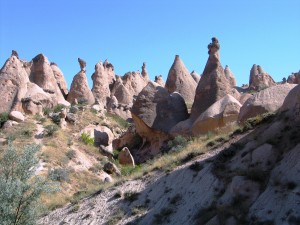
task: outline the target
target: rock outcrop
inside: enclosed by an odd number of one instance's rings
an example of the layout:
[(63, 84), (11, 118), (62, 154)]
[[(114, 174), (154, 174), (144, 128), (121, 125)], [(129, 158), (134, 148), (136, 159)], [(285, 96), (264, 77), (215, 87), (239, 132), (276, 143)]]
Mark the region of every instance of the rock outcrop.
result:
[(66, 82), (63, 74), (59, 67), (58, 67), (56, 63), (51, 62), (50, 65), (52, 70), (58, 86), (62, 93), (65, 99), (67, 97), (68, 93), (68, 89), (67, 84)]
[(194, 79), (197, 84), (198, 84), (201, 78), (201, 77), (194, 69), (191, 73), (192, 78)]
[(300, 84), (300, 71), (297, 73), (293, 73), (289, 76), (288, 77), (287, 82), (293, 84)]
[(249, 90), (252, 90), (259, 91), (272, 86), (276, 85), (276, 84), (272, 77), (263, 70), (261, 66), (254, 64), (251, 69), (250, 73), (249, 84)]
[(254, 117), (261, 114), (269, 112), (274, 112), (278, 110), (282, 105), (285, 100), (286, 97), (289, 93), (296, 85), (292, 84), (281, 84), (283, 85), (279, 85), (268, 88), (256, 93), (245, 102), (241, 108), (238, 120), (243, 122), (244, 121), (249, 118)]
[(154, 82), (155, 82), (161, 86), (164, 87), (165, 85), (165, 83), (163, 79), (162, 75), (159, 75), (155, 76), (155, 78)]
[(239, 114), (240, 109), (242, 105), (235, 98), (228, 94), (222, 98), (209, 107), (206, 111), (201, 114), (193, 124), (192, 128), (192, 132), (194, 136), (199, 136), (197, 135), (205, 134), (209, 132), (214, 131), (225, 126), (237, 121)]
[(220, 62), (219, 50), (220, 46), (217, 38), (212, 38), (212, 42), (208, 46), (209, 52), (208, 50), (209, 57), (202, 75), (197, 87), (194, 102), (191, 111), (191, 115), (190, 117), (192, 121), (195, 121), (200, 115), (202, 113), (207, 109), (214, 103), (223, 97), (227, 94), (231, 94), (232, 91), (230, 82), (228, 80), (224, 72), (224, 70)]
[(102, 104), (106, 105), (111, 93), (110, 90), (110, 86), (113, 82), (115, 78), (114, 69), (113, 71), (114, 67), (111, 64), (106, 61), (103, 65), (101, 61), (95, 65), (95, 71), (92, 76), (93, 83), (92, 92), (95, 98), (95, 101)]
[(126, 147), (124, 147), (120, 152), (118, 156), (119, 163), (122, 165), (126, 165), (135, 166), (135, 162), (134, 159), (131, 154), (128, 148)]
[(78, 59), (80, 65), (81, 71), (74, 76), (71, 86), (70, 91), (67, 98), (67, 101), (71, 103), (71, 104), (75, 102), (76, 100), (80, 103), (86, 103), (91, 105), (91, 104), (95, 103), (95, 99), (89, 87), (86, 76), (85, 65), (86, 65), (84, 61)]
[(235, 87), (236, 85), (236, 80), (234, 74), (233, 74), (227, 64), (224, 70), (225, 75), (229, 82), (231, 86), (231, 87)]
[(138, 96), (136, 101), (133, 106), (131, 111), (133, 120), (135, 124), (137, 133), (144, 139), (144, 143), (146, 142), (150, 143), (150, 147), (144, 149), (144, 152), (151, 155), (157, 154), (160, 150), (160, 148), (166, 139), (171, 128), (179, 122), (184, 120), (188, 118), (188, 114), (186, 106), (183, 97), (179, 93), (175, 93), (169, 94), (167, 90), (159, 85), (153, 82), (149, 82), (147, 86), (142, 90)]
[(181, 94), (184, 99), (186, 103), (192, 103), (194, 99), (197, 84), (195, 80), (194, 80), (185, 66), (183, 62), (177, 54), (173, 63), (169, 71), (168, 77), (165, 86), (169, 93), (177, 92)]

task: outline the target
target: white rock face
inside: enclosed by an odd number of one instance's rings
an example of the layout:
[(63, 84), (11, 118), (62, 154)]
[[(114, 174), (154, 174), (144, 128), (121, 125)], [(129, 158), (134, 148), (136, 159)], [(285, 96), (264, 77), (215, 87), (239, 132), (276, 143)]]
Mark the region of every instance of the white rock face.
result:
[(14, 121), (19, 122), (23, 122), (25, 119), (24, 115), (20, 112), (18, 111), (11, 111), (9, 115), (9, 118)]

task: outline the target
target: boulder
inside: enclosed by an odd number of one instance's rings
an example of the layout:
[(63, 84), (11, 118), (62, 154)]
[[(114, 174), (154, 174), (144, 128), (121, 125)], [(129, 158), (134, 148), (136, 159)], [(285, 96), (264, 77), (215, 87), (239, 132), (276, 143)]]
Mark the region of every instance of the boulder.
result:
[(114, 136), (112, 132), (108, 127), (104, 126), (99, 126), (91, 124), (92, 125), (89, 125), (82, 130), (81, 130), (80, 134), (85, 133), (89, 134), (90, 136), (90, 137), (94, 138), (94, 144), (97, 146), (103, 145), (103, 146), (107, 147), (110, 152), (112, 152), (113, 151), (112, 146), (112, 142), (114, 138)]
[(272, 77), (263, 70), (261, 66), (254, 64), (251, 69), (250, 73), (249, 84), (249, 90), (252, 90), (259, 91), (275, 85), (277, 85), (276, 84)]
[(66, 121), (67, 121), (74, 124), (75, 122), (76, 124), (76, 115), (73, 113), (67, 113), (66, 117)]
[(193, 135), (198, 136), (196, 135), (206, 134), (207, 132), (216, 130), (229, 124), (229, 123), (236, 122), (239, 114), (240, 108), (242, 105), (235, 98), (228, 94), (216, 102), (212, 105), (196, 119), (192, 126), (192, 131)]
[[(249, 118), (254, 117), (261, 114), (269, 112), (274, 112), (278, 110), (282, 105), (285, 99), (288, 94), (296, 85), (286, 83), (268, 88), (256, 93), (245, 102), (241, 108), (238, 120), (242, 122), (248, 119)], [(295, 98), (295, 96), (292, 97)]]
[(40, 101), (36, 101), (32, 100), (33, 99), (29, 97), (27, 98), (23, 98), (22, 101), (22, 107), (25, 113), (27, 114), (31, 114), (36, 115), (36, 114), (41, 115), (43, 115), (43, 107), (41, 102)]
[[(100, 103), (106, 105), (107, 101), (110, 96), (110, 86), (115, 78), (114, 69), (112, 65), (108, 63), (108, 62), (104, 64), (103, 65), (101, 61), (95, 65), (95, 71), (92, 76), (93, 83), (92, 92), (94, 96), (97, 103)], [(108, 66), (108, 65), (110, 65), (112, 66)]]
[(81, 61), (80, 68), (81, 66), (81, 71), (74, 76), (71, 86), (70, 91), (68, 95), (67, 100), (68, 102), (73, 103), (74, 103), (76, 98), (79, 103), (86, 103), (90, 105), (91, 105), (96, 102), (92, 92), (89, 87), (86, 76), (85, 67), (83, 67), (83, 64), (81, 60), (80, 63)]
[(124, 147), (120, 152), (118, 156), (119, 163), (122, 165), (129, 165), (134, 167), (135, 165), (135, 163), (134, 159), (129, 150), (127, 147)]
[(194, 79), (197, 84), (198, 84), (201, 78), (201, 77), (194, 69), (191, 73), (192, 78)]
[(10, 119), (17, 122), (23, 122), (25, 119), (24, 115), (20, 112), (18, 111), (11, 111), (9, 114), (9, 119)]
[(116, 165), (110, 162), (108, 162), (104, 165), (103, 170), (109, 174), (116, 174), (117, 176), (121, 176), (121, 172), (120, 171)]
[(186, 103), (192, 103), (194, 99), (197, 84), (195, 80), (194, 80), (185, 66), (183, 62), (180, 58), (179, 55), (176, 55), (172, 66), (171, 66), (165, 86), (169, 93), (177, 92), (181, 94), (184, 99)]
[(229, 82), (231, 86), (231, 87), (235, 87), (236, 85), (236, 80), (234, 74), (233, 74), (227, 64), (224, 70), (225, 75)]
[(217, 38), (212, 38), (212, 42), (208, 46), (209, 52), (208, 50), (209, 57), (202, 75), (197, 87), (194, 102), (191, 111), (191, 115), (190, 117), (193, 122), (206, 110), (213, 104), (217, 101), (222, 98), (226, 95), (232, 93), (232, 86), (226, 76), (223, 68), (220, 62), (219, 50), (220, 46)]
[[(119, 102), (122, 104), (126, 105), (127, 104), (131, 104), (133, 101), (133, 93), (132, 93), (124, 86), (122, 78), (118, 76), (116, 76), (116, 81), (113, 88), (112, 93), (112, 98), (110, 99), (114, 98)], [(113, 101), (115, 101), (114, 99)], [(109, 104), (111, 104), (110, 102)]]
[(161, 86), (164, 87), (165, 85), (165, 83), (163, 79), (162, 75), (159, 75), (155, 76), (155, 78), (154, 82), (155, 82)]
[(58, 67), (56, 63), (51, 62), (50, 65), (52, 70), (58, 86), (64, 97), (65, 98), (67, 97), (68, 93), (67, 83), (66, 82), (63, 74), (59, 67)]

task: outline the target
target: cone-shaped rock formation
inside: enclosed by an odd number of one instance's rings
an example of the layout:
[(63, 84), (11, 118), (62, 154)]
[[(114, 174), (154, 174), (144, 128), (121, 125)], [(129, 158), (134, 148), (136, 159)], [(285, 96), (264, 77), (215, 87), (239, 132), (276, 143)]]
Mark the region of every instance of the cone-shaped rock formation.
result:
[(272, 77), (263, 70), (261, 66), (254, 64), (251, 69), (250, 73), (249, 84), (249, 90), (254, 90), (259, 91), (272, 86), (276, 85), (276, 84)]

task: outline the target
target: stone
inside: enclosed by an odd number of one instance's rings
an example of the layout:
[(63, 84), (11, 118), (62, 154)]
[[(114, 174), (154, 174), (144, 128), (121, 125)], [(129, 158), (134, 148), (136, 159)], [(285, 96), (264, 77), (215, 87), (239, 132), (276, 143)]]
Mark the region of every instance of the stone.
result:
[(214, 131), (231, 123), (236, 122), (239, 114), (240, 108), (242, 105), (235, 98), (228, 94), (216, 102), (212, 105), (196, 119), (192, 126), (192, 132), (194, 136), (199, 136), (197, 135), (205, 134), (209, 132)]
[[(71, 103), (71, 104), (75, 102), (75, 98), (79, 103), (85, 103), (91, 105), (95, 103), (95, 99), (92, 92), (89, 87), (86, 76), (85, 67), (81, 67), (84, 65), (82, 64), (80, 64), (81, 71), (74, 76), (71, 86), (70, 91), (67, 98), (67, 101)], [(82, 63), (82, 62), (83, 61), (79, 62)]]
[(108, 162), (104, 165), (103, 169), (104, 171), (110, 174), (116, 174), (117, 176), (121, 176), (121, 172), (120, 171), (115, 164), (111, 163), (112, 162)]
[(58, 86), (60, 90), (64, 97), (65, 98), (67, 97), (68, 93), (67, 83), (66, 82), (63, 74), (59, 67), (58, 67), (56, 63), (51, 62), (50, 65), (52, 70)]
[(18, 111), (11, 111), (9, 114), (9, 119), (10, 119), (17, 122), (23, 122), (25, 119), (24, 115), (20, 112)]
[(74, 124), (75, 122), (76, 124), (76, 115), (73, 113), (67, 113), (66, 117), (66, 121), (67, 121)]
[(61, 118), (60, 121), (59, 125), (61, 129), (66, 129), (67, 127), (67, 123), (65, 119), (66, 118)]
[(300, 71), (296, 73), (292, 73), (289, 77), (288, 75), (288, 79), (285, 81), (291, 84), (300, 84)]
[(236, 85), (236, 80), (234, 75), (231, 71), (228, 65), (226, 65), (224, 71), (225, 75), (229, 82), (231, 86), (231, 87), (235, 87)]
[(212, 42), (208, 46), (209, 52), (208, 50), (209, 57), (202, 75), (197, 87), (194, 101), (193, 105), (191, 109), (191, 113), (190, 120), (194, 121), (206, 110), (213, 104), (217, 101), (222, 98), (226, 95), (232, 93), (232, 88), (230, 83), (226, 77), (224, 70), (220, 62), (219, 50), (220, 46), (217, 38), (212, 38)]
[(67, 116), (67, 110), (68, 109), (64, 108), (62, 110), (61, 108), (60, 115), (59, 113), (60, 118), (65, 119)]
[[(130, 90), (129, 90), (124, 86), (122, 78), (120, 76), (116, 76), (116, 81), (114, 85), (114, 87), (112, 91), (112, 96), (110, 100), (114, 99), (113, 100), (113, 102), (115, 102), (114, 98), (119, 102), (122, 104), (126, 105), (127, 104), (131, 104), (133, 101), (133, 97), (134, 93), (130, 92)], [(112, 103), (109, 103), (108, 107), (109, 109), (109, 105)]]
[(120, 152), (118, 156), (119, 163), (122, 165), (129, 165), (134, 167), (135, 165), (135, 163), (134, 159), (129, 150), (127, 147), (124, 147)]
[(86, 63), (83, 59), (79, 58), (78, 57), (78, 61), (80, 66), (81, 71), (84, 71), (85, 73), (86, 69)]
[(197, 84), (198, 84), (201, 78), (201, 77), (194, 69), (191, 73), (192, 78), (194, 79)]
[[(113, 71), (113, 66), (108, 66), (107, 65), (109, 65), (107, 61), (107, 63), (103, 65), (101, 61), (95, 65), (95, 71), (92, 76), (93, 83), (92, 92), (94, 96), (97, 103), (101, 104), (106, 105), (109, 98), (111, 94), (110, 89), (110, 85), (114, 82), (115, 78), (114, 69)], [(106, 68), (103, 66), (106, 65)]]
[(142, 76), (145, 80), (149, 80), (148, 73), (146, 67), (146, 63), (144, 62), (142, 66), (142, 70), (141, 74)]
[(163, 79), (162, 75), (157, 75), (156, 77), (155, 75), (155, 80), (153, 81), (163, 87), (165, 86), (165, 83)]
[(180, 58), (178, 54), (177, 56), (176, 54), (174, 62), (169, 71), (168, 77), (165, 86), (169, 93), (177, 92), (181, 94), (184, 99), (186, 103), (192, 103), (194, 99), (197, 84), (195, 80), (194, 80), (185, 66), (183, 62)]
[(7, 144), (8, 142), (8, 140), (4, 138), (0, 138), (0, 146), (3, 146)]
[(269, 112), (276, 112), (282, 105), (289, 92), (297, 85), (286, 83), (288, 84), (284, 84), (273, 86), (256, 93), (245, 102), (241, 108), (238, 120), (242, 122), (248, 119), (249, 118), (254, 117), (261, 114)]
[(24, 111), (26, 114), (39, 115), (43, 115), (43, 107), (41, 102), (39, 101), (33, 101), (31, 97), (27, 97), (22, 99), (22, 107)]
[(249, 84), (249, 90), (252, 90), (259, 91), (275, 85), (277, 85), (276, 84), (272, 77), (264, 71), (262, 67), (259, 65), (254, 64), (251, 69), (250, 73)]

